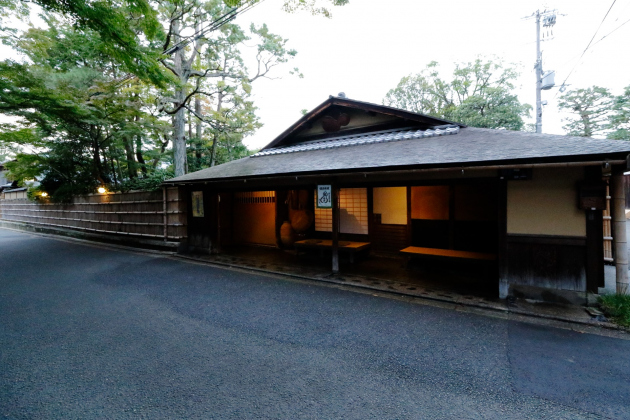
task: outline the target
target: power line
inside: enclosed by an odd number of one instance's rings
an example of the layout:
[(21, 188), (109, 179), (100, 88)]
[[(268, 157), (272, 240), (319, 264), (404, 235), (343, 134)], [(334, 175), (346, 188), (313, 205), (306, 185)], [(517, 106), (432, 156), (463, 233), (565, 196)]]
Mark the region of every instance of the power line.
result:
[(163, 54), (170, 55), (176, 51), (186, 46), (191, 42), (197, 40), (207, 33), (218, 29), (222, 26), (235, 19), (239, 15), (249, 10), (264, 0), (249, 0), (242, 5), (232, 9), (210, 23), (204, 28), (197, 31), (185, 39), (178, 42), (163, 52)]
[(616, 28), (607, 34), (605, 35), (593, 44), (593, 46), (597, 45), (600, 42), (613, 33), (622, 27), (626, 24), (630, 22), (630, 19), (628, 19)]
[(580, 56), (576, 64), (569, 73), (563, 82), (560, 88), (554, 97), (555, 98), (566, 83), (568, 79), (571, 75), (580, 62), (579, 61), (584, 55), (590, 47), (592, 43), (600, 29), (602, 25), (606, 19), (617, 0), (613, 0), (613, 1), (607, 12), (598, 26), (596, 30), (588, 44)]
[[(161, 53), (165, 55), (171, 55), (178, 50), (187, 46), (191, 42), (196, 40), (208, 33), (217, 30), (222, 26), (233, 20), (238, 16), (251, 9), (260, 3), (261, 3), (265, 0), (249, 0), (242, 5), (232, 9), (210, 23), (204, 28), (197, 31), (185, 39), (180, 41)], [(131, 79), (137, 77), (132, 74), (128, 74), (114, 84), (118, 86)]]
[[(602, 41), (613, 33), (615, 32), (628, 23), (630, 23), (630, 19), (629, 19), (625, 21), (620, 25), (605, 35), (597, 41), (590, 46), (593, 47), (600, 43)], [(562, 68), (575, 60), (579, 60), (580, 56), (579, 54), (575, 56), (566, 61), (558, 67)]]

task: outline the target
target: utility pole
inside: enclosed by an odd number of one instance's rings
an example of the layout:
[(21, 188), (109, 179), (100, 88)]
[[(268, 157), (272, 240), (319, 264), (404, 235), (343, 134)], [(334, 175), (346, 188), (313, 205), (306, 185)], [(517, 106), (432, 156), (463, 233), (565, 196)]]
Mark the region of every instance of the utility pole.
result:
[(542, 133), (542, 119), (543, 107), (546, 103), (546, 101), (542, 102), (541, 91), (551, 89), (554, 85), (554, 76), (555, 72), (550, 72), (544, 73), (542, 63), (541, 40), (541, 18), (543, 21), (543, 27), (550, 29), (556, 23), (556, 15), (555, 10), (550, 11), (546, 10), (542, 11), (538, 10), (533, 14), (525, 19), (535, 18), (536, 28), (536, 61), (534, 66), (536, 74), (536, 121), (535, 125), (536, 129), (536, 133)]

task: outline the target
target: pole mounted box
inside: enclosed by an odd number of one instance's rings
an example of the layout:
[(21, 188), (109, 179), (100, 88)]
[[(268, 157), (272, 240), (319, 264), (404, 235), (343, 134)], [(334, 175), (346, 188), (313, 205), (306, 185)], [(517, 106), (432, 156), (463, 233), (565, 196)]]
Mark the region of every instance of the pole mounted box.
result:
[(555, 71), (548, 71), (543, 75), (542, 80), (542, 84), (541, 89), (544, 90), (548, 90), (555, 86)]

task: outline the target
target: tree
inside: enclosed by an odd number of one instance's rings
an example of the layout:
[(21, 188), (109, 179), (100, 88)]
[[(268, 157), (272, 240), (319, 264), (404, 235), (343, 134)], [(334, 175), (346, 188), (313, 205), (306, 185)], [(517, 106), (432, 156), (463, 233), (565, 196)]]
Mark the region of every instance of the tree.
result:
[(45, 18), (49, 25), (46, 29), (31, 28), (11, 44), (14, 49), (27, 56), (30, 63), (24, 64), (8, 61), (0, 62), (0, 113), (19, 118), (16, 123), (3, 125), (0, 142), (16, 152), (16, 161), (9, 168), (17, 178), (45, 175), (41, 185), (55, 198), (68, 198), (73, 194), (92, 192), (98, 184), (120, 187), (124, 182), (137, 176), (138, 171), (147, 174), (143, 150), (152, 139), (159, 138), (166, 125), (157, 118), (157, 109), (146, 85), (139, 81), (129, 81), (122, 85), (115, 81), (123, 66), (111, 62), (110, 58), (95, 47), (100, 41), (99, 35), (91, 31), (81, 31), (50, 15)]
[[(162, 98), (162, 110), (173, 117), (173, 128), (172, 135), (175, 177), (186, 173), (187, 163), (186, 110), (202, 121), (206, 120), (212, 123), (189, 106), (191, 101), (195, 96), (202, 95), (213, 98), (217, 104), (217, 114), (220, 115), (227, 97), (235, 91), (229, 87), (228, 80), (241, 84), (246, 91), (252, 82), (267, 75), (277, 65), (286, 62), (295, 55), (296, 51), (285, 48), (287, 40), (271, 33), (265, 24), (260, 28), (250, 27), (250, 33), (258, 39), (256, 60), (258, 64), (256, 74), (249, 75), (237, 50), (238, 45), (249, 39), (238, 25), (231, 23), (222, 25), (218, 31), (205, 35), (195, 36), (188, 49), (180, 46), (184, 40), (183, 34), (186, 28), (200, 34), (203, 21), (214, 21), (227, 12), (223, 3), (217, 0), (202, 1), (193, 0), (175, 1), (162, 10), (167, 25), (164, 47), (165, 51), (173, 50), (172, 54), (161, 62), (175, 77), (177, 82), (169, 95)], [(208, 79), (218, 80), (210, 92), (203, 88)], [(201, 67), (195, 68), (195, 63), (200, 63)]]
[(473, 62), (456, 64), (451, 80), (444, 80), (439, 73), (439, 64), (434, 61), (418, 74), (403, 77), (397, 87), (388, 92), (383, 102), (383, 104), (459, 122), (476, 127), (520, 130), (524, 128), (523, 118), (529, 116), (531, 105), (521, 104), (516, 95), (512, 93), (518, 73), (513, 67), (506, 66), (501, 62), (478, 59)]
[[(69, 199), (72, 195), (93, 192), (98, 184), (112, 189), (147, 188), (158, 186), (173, 166), (186, 170), (186, 153), (194, 157), (194, 168), (199, 169), (249, 154), (241, 140), (260, 126), (251, 97), (252, 83), (295, 55), (295, 51), (286, 48), (286, 40), (270, 32), (266, 25), (245, 31), (225, 17), (236, 13), (224, 4), (245, 8), (258, 0), (163, 0), (156, 2), (145, 0), (35, 0), (43, 9), (47, 29), (31, 28), (24, 32), (5, 26), (5, 18), (13, 15), (28, 19), (30, 6), (8, 0), (0, 0), (0, 28), (2, 41), (27, 58), (22, 62), (6, 60), (0, 62), (0, 114), (12, 117), (14, 122), (0, 124), (0, 153), (16, 160), (9, 165), (14, 178), (22, 179), (43, 176), (42, 187), (55, 199)], [(331, 13), (316, 0), (285, 0), (286, 11), (305, 9), (327, 16)], [(250, 39), (255, 40), (257, 69), (251, 72), (245, 67), (240, 46)], [(199, 35), (201, 26), (219, 17), (215, 30)], [(334, 5), (344, 5), (348, 0), (321, 0)], [(189, 126), (188, 139), (184, 136), (187, 118)], [(175, 157), (168, 149), (172, 141)]]
[(563, 127), (568, 135), (576, 136), (591, 137), (595, 135), (602, 135), (609, 129), (609, 115), (611, 111), (613, 103), (613, 97), (608, 89), (596, 86), (584, 89), (580, 89), (568, 91), (560, 96), (558, 104), (559, 109), (565, 111), (569, 112), (571, 116), (563, 119), (566, 123)]
[(608, 119), (610, 131), (606, 138), (618, 140), (630, 140), (630, 85), (624, 89), (623, 95), (615, 96), (612, 103), (612, 112)]
[[(161, 28), (157, 19), (157, 14), (149, 0), (99, 0), (95, 1), (85, 0), (34, 0), (33, 2), (48, 12), (58, 13), (71, 20), (74, 26), (81, 31), (91, 31), (98, 35), (99, 41), (98, 46), (101, 52), (122, 65), (123, 69), (141, 79), (162, 86), (167, 82), (166, 78), (159, 63), (161, 52), (152, 46), (152, 41), (159, 37)], [(14, 15), (24, 19), (28, 18), (29, 10), (25, 2), (17, 2), (10, 0), (0, 0), (0, 16)], [(15, 30), (4, 27), (5, 32), (15, 34)]]

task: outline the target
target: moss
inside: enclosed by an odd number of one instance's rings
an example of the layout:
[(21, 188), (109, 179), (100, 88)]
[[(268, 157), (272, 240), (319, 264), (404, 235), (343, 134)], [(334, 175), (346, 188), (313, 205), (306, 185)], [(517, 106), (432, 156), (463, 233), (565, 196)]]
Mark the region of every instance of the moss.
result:
[(630, 295), (612, 294), (601, 296), (599, 299), (600, 306), (608, 317), (613, 321), (618, 324), (626, 327), (630, 327)]

